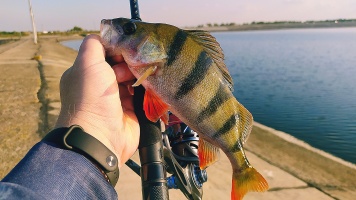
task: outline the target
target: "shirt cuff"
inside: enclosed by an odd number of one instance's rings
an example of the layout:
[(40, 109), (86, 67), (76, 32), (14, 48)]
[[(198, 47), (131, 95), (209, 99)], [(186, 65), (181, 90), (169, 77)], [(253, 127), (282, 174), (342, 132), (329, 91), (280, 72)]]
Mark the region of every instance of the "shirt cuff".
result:
[(40, 142), (35, 145), (19, 163), (2, 181), (17, 184), (29, 189), (42, 196), (49, 199), (118, 199), (117, 194), (115, 190), (111, 185), (104, 177), (98, 168), (90, 161), (82, 155), (72, 151), (59, 148), (51, 143)]

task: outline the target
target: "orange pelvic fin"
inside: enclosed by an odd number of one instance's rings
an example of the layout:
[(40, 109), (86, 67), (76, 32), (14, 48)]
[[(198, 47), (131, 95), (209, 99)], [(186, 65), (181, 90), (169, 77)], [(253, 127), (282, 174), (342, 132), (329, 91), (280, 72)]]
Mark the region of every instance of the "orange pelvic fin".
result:
[(204, 169), (212, 164), (218, 160), (219, 156), (219, 148), (218, 148), (210, 143), (206, 141), (200, 137), (199, 141), (198, 152), (200, 168), (203, 169)]
[(149, 120), (153, 122), (157, 122), (160, 117), (164, 122), (166, 124), (168, 124), (168, 105), (161, 100), (158, 96), (151, 91), (150, 90), (146, 90), (145, 93), (143, 105), (146, 116)]
[(264, 177), (252, 167), (250, 167), (240, 172), (242, 173), (234, 173), (233, 175), (232, 184), (231, 199), (234, 200), (241, 200), (247, 192), (252, 191), (259, 192), (263, 192), (267, 190), (268, 190), (268, 184)]

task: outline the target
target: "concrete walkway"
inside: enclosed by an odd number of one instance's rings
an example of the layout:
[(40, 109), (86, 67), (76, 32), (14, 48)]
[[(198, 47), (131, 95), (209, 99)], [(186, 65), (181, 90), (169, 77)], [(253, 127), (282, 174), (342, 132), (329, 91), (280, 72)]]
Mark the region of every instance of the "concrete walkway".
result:
[[(247, 200), (258, 200), (262, 199), (267, 200), (331, 200), (336, 199), (321, 191), (314, 187), (310, 186), (305, 182), (285, 171), (267, 162), (250, 152), (247, 152), (247, 157), (254, 167), (260, 171), (263, 176), (267, 179), (270, 187), (269, 191), (262, 193), (251, 192), (246, 195), (244, 199)], [(231, 179), (232, 171), (229, 162), (225, 156), (222, 154), (220, 160), (212, 166), (207, 169), (208, 177), (208, 181), (203, 186), (203, 200), (226, 200), (230, 199)], [(120, 172), (122, 175), (116, 188), (121, 199), (142, 199), (140, 181), (140, 177), (133, 172), (126, 165)], [(169, 190), (170, 199), (186, 199), (184, 195), (178, 190)], [(139, 158), (137, 153), (132, 159), (139, 163)]]
[(37, 93), (40, 87), (40, 79), (37, 61), (31, 59), (38, 50), (38, 46), (34, 45), (30, 40), (22, 40), (16, 42), (0, 45), (0, 139), (1, 143), (0, 154), (0, 177), (4, 177), (4, 172), (8, 172), (27, 152), (40, 138), (37, 133), (40, 120), (39, 113), (41, 105), (38, 103)]
[[(75, 51), (60, 45), (57, 40), (62, 38), (40, 38), (38, 46), (33, 44), (31, 39), (23, 40), (7, 44), (0, 45), (0, 166), (0, 179), (5, 175), (46, 132), (53, 127), (60, 108), (59, 89), (59, 81), (63, 72), (72, 65), (76, 55)], [(356, 199), (356, 169), (354, 164), (340, 162), (336, 160), (300, 145), (296, 142), (288, 141), (280, 135), (274, 133), (275, 130), (256, 124), (246, 146), (247, 150), (247, 156), (252, 165), (266, 178), (270, 186), (269, 191), (264, 193), (248, 193), (244, 199), (251, 200), (263, 199), (268, 200), (316, 200), (342, 199), (349, 200)], [(204, 184), (204, 200), (230, 199), (232, 167), (223, 153), (220, 160), (208, 169), (208, 182)], [(126, 166), (121, 169), (120, 179), (116, 189), (119, 194), (120, 199), (141, 199), (141, 185), (140, 178)], [(170, 199), (186, 199), (179, 190), (170, 190)], [(39, 62), (30, 59), (36, 54), (41, 54), (43, 59)], [(133, 160), (139, 162), (138, 155), (134, 154)]]

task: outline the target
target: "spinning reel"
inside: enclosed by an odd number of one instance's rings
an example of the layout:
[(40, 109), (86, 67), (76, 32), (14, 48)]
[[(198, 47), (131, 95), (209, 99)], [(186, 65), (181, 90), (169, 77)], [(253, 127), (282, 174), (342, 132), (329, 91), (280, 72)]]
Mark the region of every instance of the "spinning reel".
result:
[[(179, 120), (174, 123), (170, 122), (170, 126), (168, 126), (166, 131), (163, 134), (163, 145), (164, 159), (166, 163), (167, 167), (167, 172), (173, 175), (167, 178), (167, 184), (169, 189), (180, 189), (185, 195), (189, 199), (201, 199), (203, 192), (202, 187), (203, 183), (207, 181), (207, 174), (206, 170), (200, 170), (199, 165), (198, 150), (199, 138), (198, 134), (185, 124)], [(172, 113), (170, 119), (170, 120), (176, 118)]]
[[(187, 198), (193, 200), (202, 200), (203, 191), (202, 187), (203, 183), (207, 181), (207, 173), (205, 169), (201, 170), (199, 166), (198, 150), (199, 140), (199, 135), (180, 120), (170, 124), (162, 135), (164, 164), (166, 170), (171, 176), (166, 179), (168, 189), (180, 189)], [(141, 170), (139, 165), (130, 159), (126, 164), (139, 175)], [(176, 117), (172, 113), (171, 116)]]

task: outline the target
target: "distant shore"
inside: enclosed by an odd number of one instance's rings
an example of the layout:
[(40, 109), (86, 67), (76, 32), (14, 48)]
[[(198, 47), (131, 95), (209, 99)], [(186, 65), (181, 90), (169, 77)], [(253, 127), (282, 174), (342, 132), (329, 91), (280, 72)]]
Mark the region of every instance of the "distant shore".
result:
[(339, 23), (333, 22), (335, 23), (327, 22), (320, 22), (318, 23), (286, 23), (278, 24), (280, 23), (272, 24), (273, 23), (253, 24), (236, 25), (228, 26), (216, 26), (206, 27), (208, 26), (200, 27), (186, 27), (186, 29), (204, 30), (212, 32), (233, 31), (248, 31), (269, 30), (290, 29), (302, 29), (323, 28), (337, 28), (356, 27), (356, 22), (337, 22)]
[[(238, 24), (220, 25), (216, 25), (218, 24), (208, 26), (188, 27), (181, 27), (182, 29), (191, 30), (203, 30), (211, 32), (216, 32), (239, 31), (256, 31), (271, 30), (294, 29), (304, 29), (327, 28), (339, 28), (356, 27), (356, 20), (351, 20), (347, 21), (333, 21), (299, 22), (286, 22), (282, 23), (274, 22), (276, 23), (263, 22), (259, 22), (248, 24), (236, 25)], [(41, 37), (73, 38), (77, 38), (82, 37), (88, 34), (98, 34), (100, 31), (90, 31), (82, 30), (84, 31), (70, 32), (66, 31), (62, 32), (57, 31), (51, 32), (46, 31), (46, 33), (42, 32), (38, 32), (38, 36)], [(22, 38), (27, 38), (31, 37), (32, 33), (30, 32), (22, 32), (22, 37), (20, 32), (15, 32), (11, 34), (0, 34), (0, 45), (4, 44), (18, 40)]]

